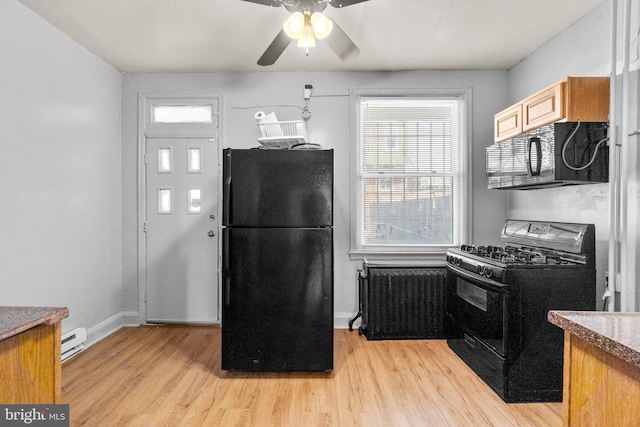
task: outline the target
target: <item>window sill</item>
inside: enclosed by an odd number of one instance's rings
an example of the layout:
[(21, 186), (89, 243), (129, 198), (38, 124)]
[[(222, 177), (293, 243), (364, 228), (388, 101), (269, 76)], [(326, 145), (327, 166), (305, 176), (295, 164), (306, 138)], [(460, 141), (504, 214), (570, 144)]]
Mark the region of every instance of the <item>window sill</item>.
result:
[(381, 264), (433, 266), (446, 266), (446, 247), (432, 251), (426, 252), (404, 252), (400, 251), (388, 252), (364, 251), (350, 251), (349, 256), (351, 261), (365, 261), (374, 264)]

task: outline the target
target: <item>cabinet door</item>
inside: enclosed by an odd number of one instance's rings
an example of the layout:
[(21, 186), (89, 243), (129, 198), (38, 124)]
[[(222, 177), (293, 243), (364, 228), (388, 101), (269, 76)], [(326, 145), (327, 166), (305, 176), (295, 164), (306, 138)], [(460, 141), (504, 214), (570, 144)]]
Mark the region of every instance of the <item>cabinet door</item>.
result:
[(494, 124), (494, 134), (495, 142), (499, 142), (516, 136), (522, 133), (522, 104), (517, 104), (506, 109), (495, 115)]
[(566, 86), (564, 104), (565, 113), (564, 117), (567, 121), (574, 122), (578, 121), (585, 122), (609, 122), (609, 105), (610, 101), (609, 96), (610, 82), (608, 77), (568, 77), (566, 80)]
[(523, 131), (527, 131), (563, 119), (565, 115), (564, 110), (564, 101), (563, 96), (564, 82), (560, 82), (524, 100), (522, 104), (523, 114)]

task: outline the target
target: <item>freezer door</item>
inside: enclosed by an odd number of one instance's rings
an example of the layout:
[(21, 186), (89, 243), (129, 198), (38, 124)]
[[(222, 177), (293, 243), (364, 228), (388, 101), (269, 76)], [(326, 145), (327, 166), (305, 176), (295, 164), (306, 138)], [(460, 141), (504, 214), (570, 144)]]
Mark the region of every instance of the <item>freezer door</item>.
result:
[(280, 229), (234, 228), (223, 230), (223, 293), (222, 316), (222, 369), (244, 371), (329, 371), (333, 369), (333, 259), (332, 228), (302, 229)]
[(223, 225), (247, 227), (316, 227), (331, 226), (333, 222), (333, 150), (238, 150), (226, 149), (223, 156), (224, 187), (223, 192)]

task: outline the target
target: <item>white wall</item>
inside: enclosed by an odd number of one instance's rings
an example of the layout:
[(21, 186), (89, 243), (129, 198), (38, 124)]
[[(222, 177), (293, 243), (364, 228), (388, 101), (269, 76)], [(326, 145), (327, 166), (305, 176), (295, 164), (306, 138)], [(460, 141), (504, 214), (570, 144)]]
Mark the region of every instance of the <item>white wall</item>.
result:
[(71, 316), (63, 322), (63, 332), (81, 326), (89, 328), (90, 339), (101, 335), (101, 325), (121, 313), (123, 305), (121, 243), (121, 168), (120, 163), (121, 119), (121, 74), (47, 23), (16, 0), (0, 0), (0, 148), (0, 305), (37, 306), (67, 306)]
[[(610, 72), (610, 1), (605, 2), (508, 71), (509, 89), (509, 103), (503, 107), (510, 105), (568, 76), (608, 76)], [(607, 269), (609, 228), (609, 196), (608, 183), (529, 191), (508, 191), (508, 216), (512, 218), (540, 220), (593, 223), (596, 228), (597, 305), (599, 310), (603, 307), (601, 297), (604, 292), (604, 274)]]
[(497, 243), (506, 212), (506, 193), (487, 190), (484, 172), (485, 147), (491, 143), (493, 136), (493, 114), (507, 103), (506, 71), (418, 71), (413, 72), (298, 73), (170, 74), (145, 74), (125, 76), (123, 88), (123, 180), (124, 274), (126, 310), (137, 310), (138, 299), (136, 234), (137, 230), (137, 107), (138, 93), (206, 93), (221, 94), (224, 98), (222, 143), (224, 147), (248, 148), (257, 146), (258, 131), (254, 117), (256, 110), (275, 111), (280, 120), (300, 119), (300, 110), (296, 108), (269, 107), (269, 105), (304, 105), (303, 90), (305, 84), (312, 84), (315, 91), (309, 103), (312, 116), (309, 122), (312, 140), (335, 150), (334, 236), (335, 240), (335, 304), (336, 326), (344, 327), (357, 310), (357, 295), (356, 272), (362, 263), (349, 261), (349, 181), (350, 177), (349, 148), (353, 141), (349, 134), (349, 88), (472, 88), (473, 108), (473, 127), (472, 131), (474, 192), (473, 207), (473, 242)]

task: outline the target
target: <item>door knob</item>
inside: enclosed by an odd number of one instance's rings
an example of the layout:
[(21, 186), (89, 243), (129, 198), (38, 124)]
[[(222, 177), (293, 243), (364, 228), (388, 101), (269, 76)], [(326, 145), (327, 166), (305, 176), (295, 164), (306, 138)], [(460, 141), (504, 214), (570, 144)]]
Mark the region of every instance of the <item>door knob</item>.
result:
[(208, 230), (210, 231), (206, 234), (210, 237), (214, 237), (215, 235), (215, 234), (214, 230)]

